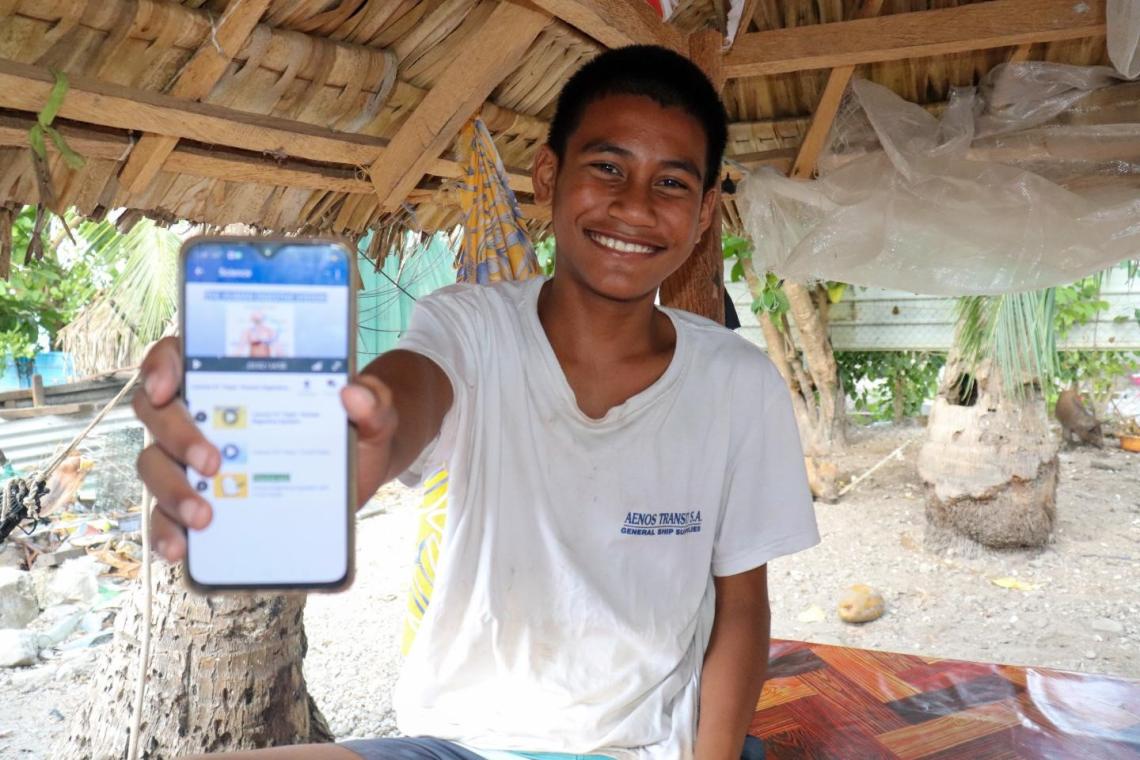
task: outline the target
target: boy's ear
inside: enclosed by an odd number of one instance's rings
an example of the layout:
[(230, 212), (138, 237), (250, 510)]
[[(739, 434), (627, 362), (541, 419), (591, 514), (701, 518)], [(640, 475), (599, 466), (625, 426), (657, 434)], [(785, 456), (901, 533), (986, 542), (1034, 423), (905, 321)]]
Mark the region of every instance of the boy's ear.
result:
[(552, 201), (558, 169), (558, 158), (548, 144), (542, 144), (535, 155), (532, 166), (532, 178), (534, 189), (534, 200), (539, 205), (549, 205)]
[(719, 188), (714, 186), (705, 192), (702, 199), (699, 214), (699, 229), (698, 238), (704, 234), (711, 224), (716, 206), (720, 199)]

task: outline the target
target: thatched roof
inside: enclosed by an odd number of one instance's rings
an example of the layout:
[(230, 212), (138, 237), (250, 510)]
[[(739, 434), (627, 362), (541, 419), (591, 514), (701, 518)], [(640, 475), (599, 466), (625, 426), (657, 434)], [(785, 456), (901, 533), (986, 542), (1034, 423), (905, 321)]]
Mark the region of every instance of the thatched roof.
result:
[[(681, 0), (670, 24), (661, 23), (643, 0), (91, 0), (0, 0), (0, 202), (35, 203), (40, 197), (26, 132), (50, 96), (54, 69), (67, 73), (70, 84), (55, 124), (86, 165), (71, 170), (48, 145), (55, 202), (96, 217), (115, 207), (134, 208), (154, 217), (355, 235), (398, 217), (425, 229), (450, 228), (460, 217), (447, 180), (459, 174), (453, 139), (467, 119), (480, 110), (495, 138), (523, 207), (541, 225), (544, 211), (533, 206), (528, 165), (545, 132), (559, 87), (580, 64), (605, 46), (654, 41), (689, 51), (691, 32), (728, 25), (729, 0)], [(745, 25), (723, 60), (724, 95), (732, 120), (729, 155), (742, 165), (774, 164), (809, 175), (851, 68), (920, 104), (938, 104), (953, 86), (968, 85), (1011, 56), (1087, 65), (1105, 63), (1105, 0), (991, 0), (979, 3), (945, 0), (745, 0)], [(818, 111), (815, 137), (804, 140)], [(731, 225), (736, 210), (728, 202), (726, 219)]]

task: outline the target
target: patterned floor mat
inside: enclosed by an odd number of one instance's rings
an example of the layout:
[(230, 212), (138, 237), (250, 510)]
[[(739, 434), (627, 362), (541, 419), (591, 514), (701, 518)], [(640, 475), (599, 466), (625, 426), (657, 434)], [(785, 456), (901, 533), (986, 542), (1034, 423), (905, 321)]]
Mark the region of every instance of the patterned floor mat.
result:
[(858, 760), (1006, 760), (1027, 758), (1045, 760), (1140, 760), (1140, 681), (1043, 669), (956, 661), (774, 639), (766, 685), (751, 727), (751, 733), (764, 739), (769, 760), (813, 759)]

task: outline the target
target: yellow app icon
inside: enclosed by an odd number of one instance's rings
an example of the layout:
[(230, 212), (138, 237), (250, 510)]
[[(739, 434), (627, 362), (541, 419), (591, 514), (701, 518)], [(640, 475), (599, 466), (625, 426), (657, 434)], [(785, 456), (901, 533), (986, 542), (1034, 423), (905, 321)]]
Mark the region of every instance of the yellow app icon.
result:
[(248, 475), (244, 473), (223, 473), (214, 477), (214, 496), (218, 498), (243, 498), (248, 497)]
[(247, 415), (245, 407), (239, 406), (220, 406), (214, 408), (213, 426), (216, 428), (231, 429), (241, 429), (247, 427)]

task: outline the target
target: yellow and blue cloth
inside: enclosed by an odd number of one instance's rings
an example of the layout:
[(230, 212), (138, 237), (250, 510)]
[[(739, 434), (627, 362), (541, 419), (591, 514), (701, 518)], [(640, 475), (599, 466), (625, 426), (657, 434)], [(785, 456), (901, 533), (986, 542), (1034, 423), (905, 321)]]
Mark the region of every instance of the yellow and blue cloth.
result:
[[(464, 232), (457, 262), (457, 281), (487, 284), (504, 280), (525, 280), (542, 273), (528, 234), (522, 223), (522, 215), (490, 133), (481, 119), (475, 118), (468, 123), (458, 138), (465, 174), (459, 196), (464, 215)], [(425, 496), (420, 512), (416, 543), (416, 556), (402, 639), (402, 651), (407, 655), (430, 602), (446, 522), (448, 474), (441, 468), (424, 479)]]

